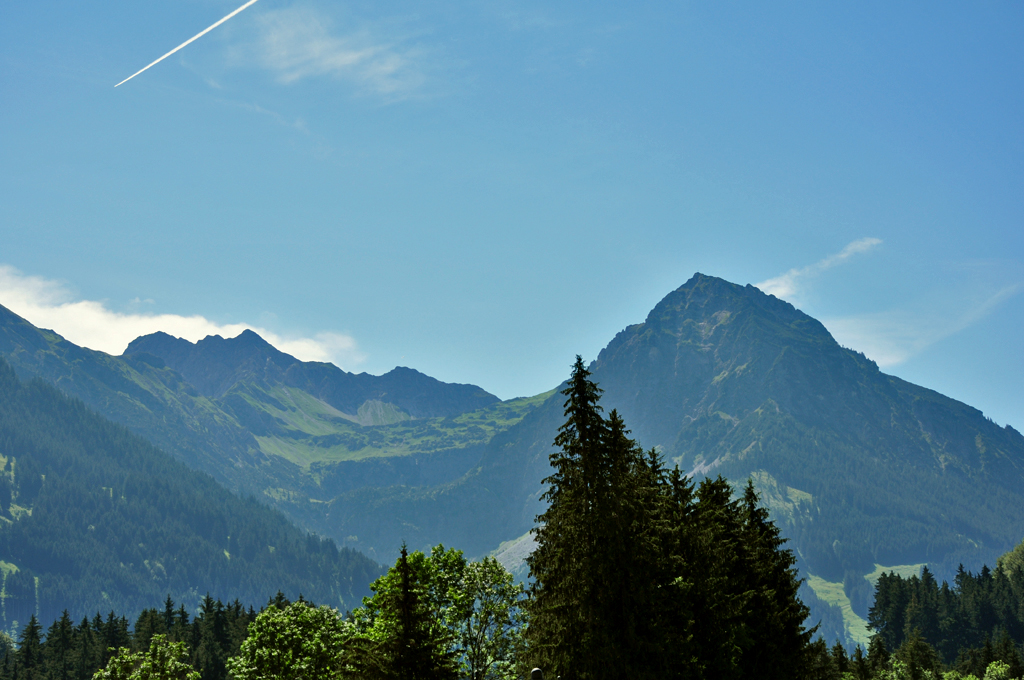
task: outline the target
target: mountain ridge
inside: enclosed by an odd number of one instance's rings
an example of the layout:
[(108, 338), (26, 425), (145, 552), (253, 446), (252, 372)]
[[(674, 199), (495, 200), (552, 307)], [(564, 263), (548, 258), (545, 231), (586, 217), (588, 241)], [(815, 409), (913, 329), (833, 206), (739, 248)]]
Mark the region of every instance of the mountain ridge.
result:
[(195, 343), (160, 332), (136, 338), (126, 347), (123, 357), (146, 353), (160, 358), (164, 364), (177, 371), (204, 396), (222, 398), (237, 384), (246, 380), (276, 381), (301, 389), (348, 415), (355, 416), (366, 401), (392, 403), (414, 418), (448, 417), (489, 406), (501, 400), (474, 385), (444, 383), (411, 368), (397, 367), (380, 376), (363, 373), (349, 373), (332, 364), (324, 362), (303, 362), (277, 349), (253, 331), (246, 330), (234, 338), (225, 339), (218, 335), (209, 336)]
[[(479, 457), (479, 447), (495, 432), (508, 426), (534, 407), (530, 398), (501, 402), (478, 387), (444, 383), (402, 366), (383, 376), (345, 373), (333, 365), (299, 361), (269, 345), (253, 332), (234, 339), (210, 338), (195, 344), (160, 333), (135, 340), (130, 351), (119, 357), (79, 347), (51, 331), (40, 329), (0, 306), (0, 351), (22, 379), (39, 377), (89, 405), (104, 416), (122, 424), (195, 469), (203, 470), (232, 490), (261, 497), (303, 523), (307, 508), (295, 508), (292, 499), (299, 498), (303, 504), (327, 500), (359, 479), (373, 485), (389, 479), (434, 484), (457, 478)], [(198, 388), (168, 363), (184, 369), (199, 384)], [(346, 385), (355, 386), (344, 403)], [(327, 402), (349, 409), (347, 414)], [(382, 457), (395, 462), (377, 464)]]

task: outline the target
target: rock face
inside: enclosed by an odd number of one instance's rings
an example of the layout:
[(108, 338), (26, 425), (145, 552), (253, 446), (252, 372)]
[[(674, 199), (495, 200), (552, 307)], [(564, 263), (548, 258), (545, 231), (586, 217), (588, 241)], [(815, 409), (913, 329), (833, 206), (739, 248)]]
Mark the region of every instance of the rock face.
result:
[(959, 476), (974, 477), (1019, 492), (1024, 478), (1024, 440), (1013, 428), (998, 428), (976, 409), (883, 373), (863, 355), (840, 347), (820, 323), (789, 305), (750, 286), (742, 287), (711, 277), (698, 275), (658, 304), (644, 323), (623, 330), (600, 354), (594, 368), (613, 405), (620, 410), (640, 440), (691, 468), (701, 465), (712, 468), (753, 452), (765, 439), (749, 419), (770, 419), (771, 414), (790, 419), (801, 428), (826, 434), (874, 459)]

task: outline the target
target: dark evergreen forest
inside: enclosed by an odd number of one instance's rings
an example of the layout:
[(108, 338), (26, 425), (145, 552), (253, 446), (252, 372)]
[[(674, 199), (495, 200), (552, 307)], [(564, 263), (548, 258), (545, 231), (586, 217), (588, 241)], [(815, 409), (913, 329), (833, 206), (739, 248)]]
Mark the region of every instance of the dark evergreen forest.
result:
[[(66, 610), (45, 630), (33, 614), (20, 633), (16, 649), (9, 638), (0, 639), (0, 654), (4, 655), (0, 669), (0, 680), (87, 680), (104, 667), (121, 647), (137, 651), (147, 650), (154, 635), (165, 635), (169, 640), (184, 642), (188, 653), (188, 662), (200, 672), (202, 680), (223, 680), (227, 677), (226, 660), (237, 654), (248, 633), (248, 626), (258, 615), (251, 607), (245, 608), (237, 600), (227, 605), (206, 595), (193, 616), (168, 596), (162, 607), (143, 610), (131, 627), (127, 618), (111, 611), (104, 618), (99, 613), (76, 622)], [(282, 608), (290, 602), (279, 592), (269, 603)]]
[(285, 517), (252, 499), (239, 499), (204, 474), (192, 471), (121, 426), (111, 423), (38, 379), (22, 384), (8, 365), (0, 359), (0, 567), (3, 573), (0, 607), (3, 629), (20, 628), (35, 613), (41, 621), (54, 620), (66, 609), (75, 620), (98, 609), (112, 609), (131, 617), (168, 594), (191, 607), (198, 607), (205, 592), (226, 601), (260, 602), (277, 590), (295, 598), (301, 593), (344, 610), (356, 605), (383, 568), (361, 554), (296, 529)]
[(992, 660), (1002, 660), (1010, 666), (1010, 678), (1024, 675), (1020, 652), (1024, 639), (1024, 574), (1019, 565), (1011, 569), (997, 568), (993, 570), (985, 566), (977, 575), (960, 568), (952, 584), (942, 581), (941, 586), (926, 566), (919, 575), (906, 578), (890, 573), (879, 578), (868, 622), (887, 650), (896, 650), (912, 641), (927, 643), (945, 665), (981, 676)]

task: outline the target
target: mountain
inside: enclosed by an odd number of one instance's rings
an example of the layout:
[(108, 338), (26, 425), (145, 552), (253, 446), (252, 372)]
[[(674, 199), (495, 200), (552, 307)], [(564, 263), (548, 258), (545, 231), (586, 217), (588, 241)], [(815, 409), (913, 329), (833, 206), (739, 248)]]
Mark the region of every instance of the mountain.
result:
[[(1024, 538), (1024, 437), (1011, 427), (1000, 427), (970, 406), (886, 374), (863, 355), (838, 345), (821, 323), (761, 290), (698, 274), (660, 302), (643, 321), (618, 333), (592, 364), (593, 377), (604, 390), (603, 407), (618, 409), (637, 440), (696, 477), (721, 474), (738, 484), (752, 478), (795, 551), (813, 596), (834, 606), (849, 639), (863, 639), (863, 623), (874, 581), (884, 568), (908, 574), (928, 563), (940, 577), (950, 576), (958, 563), (979, 570)], [(13, 315), (0, 313), (0, 350), (22, 375), (38, 375), (235, 488), (246, 489), (273, 503), (301, 525), (389, 563), (403, 540), (416, 549), (443, 542), (477, 556), (497, 549), (511, 567), (526, 554), (554, 436), (563, 420), (562, 397), (553, 391), (531, 398), (499, 403), (471, 386), (447, 386), (403, 368), (383, 376), (354, 376), (329, 365), (298, 362), (249, 333), (231, 340), (210, 338), (194, 344), (159, 334), (138, 339), (122, 358), (82, 349)]]
[(643, 323), (620, 332), (596, 360), (595, 375), (638, 438), (648, 446), (658, 446), (684, 469), (736, 479), (758, 473), (788, 496), (782, 503), (793, 513), (794, 538), (810, 568), (823, 576), (840, 577), (846, 569), (869, 569), (875, 564), (934, 563), (948, 571), (960, 561), (975, 563), (993, 559), (1024, 537), (1024, 437), (1010, 426), (1000, 428), (978, 410), (934, 392), (883, 373), (862, 354), (840, 347), (819, 322), (760, 290), (699, 275), (660, 302)]
[(360, 553), (296, 529), (283, 515), (252, 499), (243, 500), (224, 489), (207, 475), (193, 470), (40, 380), (22, 383), (4, 360), (0, 362), (0, 629), (17, 632), (34, 612), (44, 622), (56, 619), (65, 608), (75, 619), (112, 610), (133, 619), (143, 609), (160, 605), (168, 594), (194, 611), (205, 593), (229, 602), (236, 599), (247, 605), (260, 605), (280, 590), (292, 598), (299, 595), (344, 609), (359, 603), (383, 568)]
[(444, 383), (409, 368), (397, 368), (383, 376), (348, 373), (330, 364), (300, 361), (272, 347), (251, 330), (229, 340), (214, 335), (195, 344), (160, 333), (136, 339), (121, 358), (77, 346), (51, 331), (39, 329), (0, 306), (0, 353), (22, 378), (40, 377), (196, 469), (205, 471), (231, 489), (277, 503), (300, 520), (307, 508), (287, 508), (292, 498), (304, 502), (330, 498), (351, 488), (354, 483), (393, 483), (396, 479), (418, 484), (436, 484), (457, 478), (479, 458), (481, 446), (496, 432), (517, 421), (532, 406), (525, 402), (504, 403), (476, 386)]
[[(593, 378), (604, 390), (602, 406), (619, 410), (637, 440), (696, 477), (721, 474), (737, 483), (751, 478), (788, 538), (816, 595), (842, 608), (849, 639), (864, 641), (863, 625), (875, 579), (884, 567), (910, 573), (927, 563), (941, 575), (950, 575), (960, 562), (975, 570), (1015, 546), (1024, 535), (1024, 437), (1010, 426), (1000, 427), (970, 406), (888, 375), (860, 353), (841, 347), (821, 324), (789, 304), (754, 288), (699, 274), (661, 301), (642, 322), (620, 331), (592, 364)], [(442, 541), (479, 554), (506, 540), (501, 553), (521, 557), (529, 548), (527, 533), (541, 507), (538, 499), (553, 438), (563, 419), (561, 398), (556, 395), (488, 443), (478, 464), (460, 479), (432, 487), (393, 486), (350, 491), (323, 505), (322, 527), (359, 539), (351, 542), (365, 550), (387, 546), (404, 536), (414, 547)]]

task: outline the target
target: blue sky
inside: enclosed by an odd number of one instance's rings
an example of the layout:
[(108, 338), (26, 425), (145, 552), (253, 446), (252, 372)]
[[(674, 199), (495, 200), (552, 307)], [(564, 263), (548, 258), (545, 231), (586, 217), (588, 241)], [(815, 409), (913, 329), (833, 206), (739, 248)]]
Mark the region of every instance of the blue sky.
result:
[(546, 391), (564, 377), (576, 352), (590, 359), (615, 335), (697, 271), (770, 289), (823, 321), (843, 344), (864, 351), (890, 372), (976, 405), (998, 422), (1024, 429), (1024, 200), (1024, 6), (1018, 3), (959, 4), (809, 3), (328, 2), (320, 0), (264, 0), (117, 89), (122, 80), (239, 6), (242, 0), (111, 0), (101, 3), (40, 0), (30, 3), (3, 2), (0, 44), (0, 303), (82, 344), (117, 354), (134, 335), (158, 329), (194, 338), (252, 327), (303, 358), (330, 359), (349, 370), (380, 373), (405, 364), (447, 381), (476, 383), (504, 398)]

